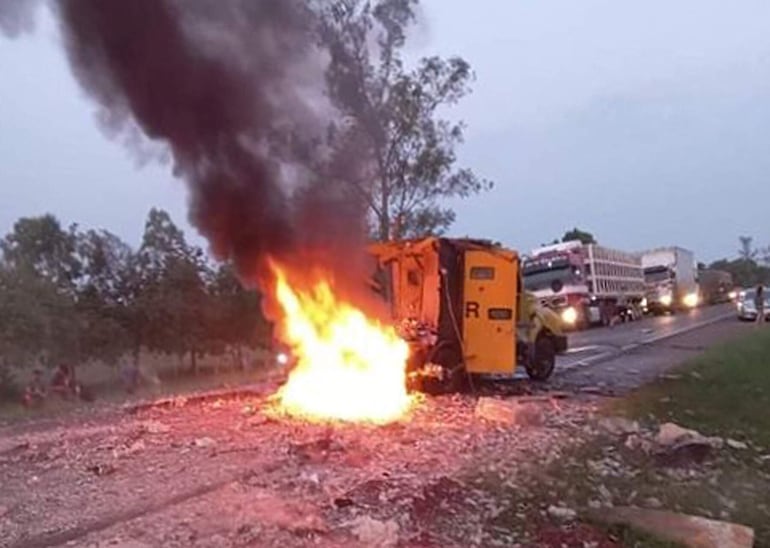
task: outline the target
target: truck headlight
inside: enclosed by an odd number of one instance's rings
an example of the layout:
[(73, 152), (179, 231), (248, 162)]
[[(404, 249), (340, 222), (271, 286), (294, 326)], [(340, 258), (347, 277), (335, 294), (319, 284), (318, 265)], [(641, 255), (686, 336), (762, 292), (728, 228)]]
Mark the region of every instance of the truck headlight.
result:
[(561, 316), (562, 319), (566, 324), (573, 325), (576, 323), (578, 316), (577, 310), (571, 306), (562, 311)]
[(730, 291), (728, 295), (729, 299), (734, 300), (737, 298), (738, 294), (737, 292), (733, 290), (734, 291)]
[(280, 365), (284, 365), (288, 364), (289, 360), (289, 355), (283, 352), (281, 352), (276, 355), (276, 362)]
[(646, 297), (641, 300), (640, 305), (643, 309), (647, 309), (648, 305), (648, 302)]
[(696, 293), (689, 293), (684, 297), (683, 301), (684, 305), (690, 308), (693, 308), (697, 306), (698, 302), (698, 294)]
[(662, 295), (660, 298), (660, 302), (665, 306), (670, 306), (672, 303), (672, 296), (669, 294), (665, 294), (667, 295)]

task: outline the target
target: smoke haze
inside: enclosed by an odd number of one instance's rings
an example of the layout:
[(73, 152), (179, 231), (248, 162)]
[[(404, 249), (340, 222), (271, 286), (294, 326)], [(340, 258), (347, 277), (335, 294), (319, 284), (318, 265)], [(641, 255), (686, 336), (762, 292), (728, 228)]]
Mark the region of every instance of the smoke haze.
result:
[[(186, 180), (190, 190), (190, 220), (208, 240), (216, 257), (233, 261), (245, 282), (253, 283), (263, 272), (267, 256), (288, 263), (312, 259), (316, 265), (334, 270), (333, 258), (352, 245), (360, 245), (365, 235), (363, 209), (347, 190), (320, 175), (328, 154), (321, 142), (335, 111), (326, 99), (324, 74), (328, 56), (318, 47), (315, 15), (303, 0), (134, 0), (128, 1), (64, 0), (50, 4), (59, 21), (68, 57), (76, 79), (98, 105), (98, 119), (107, 134), (136, 148), (145, 139), (167, 146), (175, 174)], [(1, 11), (2, 30), (10, 35), (31, 27), (30, 5), (15, 0)]]

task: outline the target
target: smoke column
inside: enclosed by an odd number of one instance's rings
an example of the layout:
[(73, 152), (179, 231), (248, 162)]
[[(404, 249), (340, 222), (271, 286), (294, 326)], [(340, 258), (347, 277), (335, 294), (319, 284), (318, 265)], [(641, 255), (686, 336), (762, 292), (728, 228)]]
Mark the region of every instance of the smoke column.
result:
[[(318, 46), (314, 14), (303, 0), (63, 0), (51, 4), (60, 22), (68, 57), (78, 82), (99, 106), (98, 118), (108, 134), (130, 143), (140, 134), (168, 148), (175, 173), (187, 182), (190, 192), (190, 220), (206, 236), (216, 257), (232, 260), (244, 280), (252, 283), (261, 274), (266, 256), (289, 262), (301, 256), (328, 263), (344, 249), (360, 245), (364, 234), (362, 209), (348, 190), (318, 176), (327, 153), (320, 143), (334, 112), (325, 96), (324, 71), (328, 57)], [(334, 264), (319, 265), (334, 269)]]
[(25, 32), (31, 31), (34, 25), (34, 21), (35, 11), (38, 6), (38, 0), (3, 0), (0, 3), (0, 31), (9, 37), (14, 38)]

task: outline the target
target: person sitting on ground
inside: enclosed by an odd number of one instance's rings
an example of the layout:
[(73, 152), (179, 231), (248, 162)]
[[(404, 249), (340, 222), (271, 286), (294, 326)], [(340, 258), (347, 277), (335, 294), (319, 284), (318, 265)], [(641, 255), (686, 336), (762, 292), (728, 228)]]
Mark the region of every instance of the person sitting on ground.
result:
[(51, 383), (51, 387), (52, 391), (59, 394), (62, 398), (67, 399), (71, 396), (77, 396), (78, 392), (74, 376), (74, 370), (67, 364), (60, 364), (53, 376)]
[(764, 320), (765, 312), (765, 291), (763, 285), (759, 284), (756, 289), (754, 297), (754, 302), (757, 313), (757, 316), (756, 320), (757, 324), (762, 324)]
[(46, 391), (45, 384), (43, 380), (43, 374), (41, 370), (35, 369), (33, 373), (33, 377), (29, 384), (25, 388), (22, 398), (23, 406), (30, 407), (41, 404), (46, 399)]

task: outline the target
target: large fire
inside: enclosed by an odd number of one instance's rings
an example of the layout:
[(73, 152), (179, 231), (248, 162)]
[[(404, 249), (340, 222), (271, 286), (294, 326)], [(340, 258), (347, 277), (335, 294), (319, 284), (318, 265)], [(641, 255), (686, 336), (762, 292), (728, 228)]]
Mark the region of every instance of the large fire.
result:
[(276, 395), (281, 409), (288, 414), (309, 419), (330, 419), (386, 423), (402, 417), (411, 406), (412, 400), (405, 387), (405, 366), (408, 356), (408, 346), (393, 329), (367, 317), (361, 310), (337, 298), (328, 282), (324, 280), (315, 281), (307, 291), (291, 286), (283, 269), (273, 265), (276, 278), (276, 297), (282, 308), (282, 335), (297, 357), (297, 362), (286, 383)]

